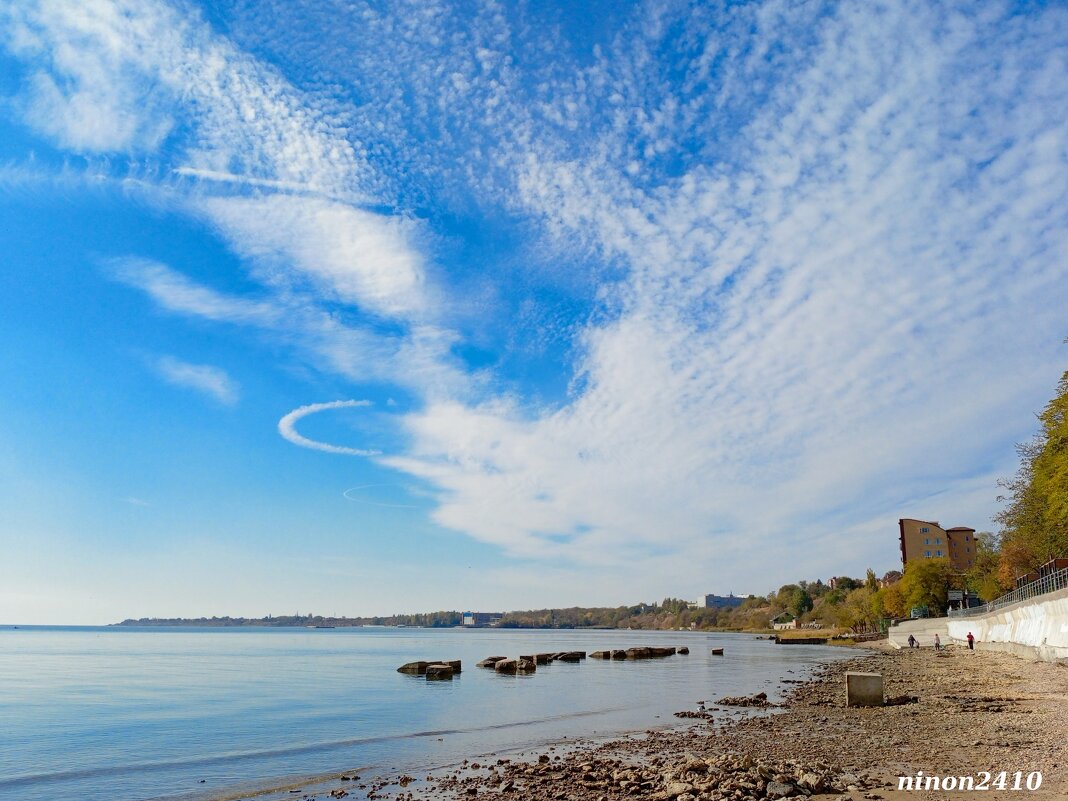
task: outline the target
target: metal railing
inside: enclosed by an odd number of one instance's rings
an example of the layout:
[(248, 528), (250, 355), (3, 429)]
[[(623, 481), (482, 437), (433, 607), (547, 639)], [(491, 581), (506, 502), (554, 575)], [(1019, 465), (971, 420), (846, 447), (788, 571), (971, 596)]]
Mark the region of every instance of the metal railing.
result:
[(1068, 587), (1068, 568), (1064, 568), (1016, 589), (990, 602), (974, 607), (964, 609), (950, 610), (948, 614), (951, 617), (971, 617), (990, 613), (1000, 608)]

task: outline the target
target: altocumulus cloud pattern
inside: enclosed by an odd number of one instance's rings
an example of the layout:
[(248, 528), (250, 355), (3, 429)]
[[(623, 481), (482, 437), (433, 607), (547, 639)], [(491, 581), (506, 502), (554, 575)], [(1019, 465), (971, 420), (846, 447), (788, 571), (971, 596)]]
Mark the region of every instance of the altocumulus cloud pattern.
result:
[[(241, 282), (135, 252), (112, 253), (105, 271), (170, 316), (261, 337), (317, 373), (350, 385), (384, 387), (408, 400), (388, 416), (402, 446), (388, 455), (304, 438), (294, 425), (309, 414), (365, 404), (352, 400), (304, 405), (279, 420), (280, 435), (303, 448), (365, 456), (434, 490), (433, 521), (517, 556), (689, 572), (742, 563), (742, 553), (773, 546), (798, 556), (831, 540), (862, 557), (881, 521), (939, 486), (947, 513), (988, 508), (1015, 441), (1055, 382), (1067, 295), (1062, 256), (1068, 249), (1068, 16), (1056, 4), (869, 2), (605, 5), (583, 21), (546, 4), (476, 3), (227, 2), (218, 9), (143, 0), (6, 4), (3, 45), (28, 73), (19, 106), (24, 123), (62, 154), (80, 154), (90, 167), (9, 164), (1, 179), (9, 185), (109, 183), (211, 232), (232, 254)], [(225, 399), (223, 378), (199, 365), (199, 383)]]

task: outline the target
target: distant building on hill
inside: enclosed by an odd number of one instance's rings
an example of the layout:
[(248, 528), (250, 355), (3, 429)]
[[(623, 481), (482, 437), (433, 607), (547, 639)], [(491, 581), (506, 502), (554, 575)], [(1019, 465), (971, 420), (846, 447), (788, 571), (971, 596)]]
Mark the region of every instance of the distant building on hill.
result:
[(785, 630), (794, 629), (799, 627), (799, 623), (796, 617), (786, 610), (769, 619), (769, 625), (775, 630)]
[(712, 594), (707, 594), (698, 599), (696, 606), (699, 608), (736, 608), (740, 606), (745, 599), (731, 594), (727, 596), (723, 596)]
[(500, 623), (504, 613), (470, 612), (464, 612), (461, 619), (462, 625), (468, 627), (479, 627), (494, 626)]
[(899, 537), (903, 567), (914, 561), (933, 558), (947, 558), (954, 571), (964, 572), (973, 565), (976, 554), (975, 529), (963, 526), (959, 526), (946, 529), (936, 522), (905, 518), (899, 520)]

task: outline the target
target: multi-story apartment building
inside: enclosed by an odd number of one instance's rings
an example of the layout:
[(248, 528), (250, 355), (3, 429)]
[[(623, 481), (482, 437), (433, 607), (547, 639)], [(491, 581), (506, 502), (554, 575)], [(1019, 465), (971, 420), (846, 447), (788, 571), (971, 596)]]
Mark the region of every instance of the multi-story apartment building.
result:
[(734, 596), (732, 593), (727, 596), (723, 596), (712, 594), (707, 594), (698, 599), (695, 605), (698, 608), (738, 608), (743, 602), (745, 598)]
[(959, 526), (945, 529), (937, 522), (907, 519), (899, 519), (900, 543), (903, 566), (914, 560), (933, 558), (947, 558), (952, 568), (959, 572), (964, 572), (973, 565), (976, 553), (975, 529)]

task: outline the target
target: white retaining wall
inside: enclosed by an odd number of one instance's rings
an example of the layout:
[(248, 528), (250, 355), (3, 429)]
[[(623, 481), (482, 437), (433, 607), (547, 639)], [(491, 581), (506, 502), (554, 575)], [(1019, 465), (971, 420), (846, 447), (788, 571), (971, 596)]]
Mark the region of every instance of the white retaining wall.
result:
[[(1026, 658), (1044, 661), (1068, 660), (1068, 589), (1064, 589), (1005, 607), (989, 614), (974, 617), (938, 619), (948, 622), (948, 635), (956, 642), (966, 643), (967, 632), (972, 632), (976, 639), (976, 648), (1007, 651)], [(907, 640), (908, 630), (903, 634)], [(909, 624), (903, 623), (897, 629)]]
[(888, 637), (891, 645), (897, 648), (907, 648), (909, 635), (915, 636), (921, 647), (933, 646), (934, 635), (938, 634), (943, 645), (949, 644), (948, 618), (923, 618), (919, 619), (902, 621), (888, 630)]

